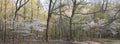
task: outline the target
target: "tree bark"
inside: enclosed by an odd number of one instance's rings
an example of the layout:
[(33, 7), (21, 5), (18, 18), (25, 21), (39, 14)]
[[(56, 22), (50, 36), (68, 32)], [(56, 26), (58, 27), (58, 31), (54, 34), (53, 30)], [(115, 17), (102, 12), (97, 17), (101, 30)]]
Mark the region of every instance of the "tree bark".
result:
[(73, 39), (72, 34), (72, 19), (74, 16), (76, 8), (76, 0), (72, 0), (73, 2), (72, 14), (69, 22), (71, 23), (69, 23), (70, 25), (70, 40), (72, 40)]
[(48, 13), (47, 23), (46, 30), (46, 39), (45, 37), (46, 41), (47, 43), (48, 41), (48, 34), (49, 26), (51, 15), (51, 8), (52, 0), (50, 0)]

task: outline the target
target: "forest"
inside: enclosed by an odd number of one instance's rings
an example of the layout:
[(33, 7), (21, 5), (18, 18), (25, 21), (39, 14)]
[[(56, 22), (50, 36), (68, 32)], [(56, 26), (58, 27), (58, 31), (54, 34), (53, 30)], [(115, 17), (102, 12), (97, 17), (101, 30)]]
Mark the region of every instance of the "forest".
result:
[(120, 0), (0, 0), (0, 44), (120, 44)]

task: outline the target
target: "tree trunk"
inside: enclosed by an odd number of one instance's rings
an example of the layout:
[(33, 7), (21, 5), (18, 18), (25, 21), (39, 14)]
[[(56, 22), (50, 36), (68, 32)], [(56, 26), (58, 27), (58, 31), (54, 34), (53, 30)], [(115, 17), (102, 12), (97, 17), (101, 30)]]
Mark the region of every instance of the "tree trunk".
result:
[(47, 23), (46, 30), (46, 39), (45, 37), (47, 43), (48, 40), (48, 34), (49, 26), (51, 15), (51, 8), (52, 0), (50, 0), (48, 13)]
[(73, 0), (73, 4), (72, 13), (69, 23), (70, 21), (69, 25), (70, 23), (70, 40), (72, 40), (73, 39), (72, 34), (72, 18), (74, 17), (76, 6), (76, 0)]
[(61, 8), (61, 0), (60, 1), (60, 13), (59, 24), (59, 38), (60, 40), (62, 36), (62, 32), (61, 34), (62, 30), (62, 19)]
[(4, 26), (5, 24), (4, 29), (4, 43), (6, 43), (6, 12), (7, 4), (7, 0), (3, 1), (5, 2), (5, 11), (4, 9), (5, 14), (4, 15), (5, 23)]

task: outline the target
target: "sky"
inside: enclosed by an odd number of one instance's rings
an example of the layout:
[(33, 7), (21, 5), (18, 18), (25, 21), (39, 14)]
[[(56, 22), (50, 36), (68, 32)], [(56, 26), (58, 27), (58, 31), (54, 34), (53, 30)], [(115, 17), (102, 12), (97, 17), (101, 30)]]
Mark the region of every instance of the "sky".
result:
[(48, 0), (40, 0), (45, 10), (48, 10), (48, 5), (46, 1)]

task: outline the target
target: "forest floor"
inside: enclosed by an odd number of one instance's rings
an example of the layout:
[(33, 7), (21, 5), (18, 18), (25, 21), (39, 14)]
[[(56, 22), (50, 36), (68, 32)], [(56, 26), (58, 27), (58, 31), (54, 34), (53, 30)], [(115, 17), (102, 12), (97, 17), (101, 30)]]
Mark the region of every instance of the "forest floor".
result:
[[(120, 40), (106, 39), (99, 39), (97, 38), (93, 40), (87, 40), (87, 39), (84, 41), (73, 41), (59, 40), (49, 40), (49, 42), (44, 42), (43, 40), (39, 41), (41, 40), (37, 40), (33, 37), (34, 38), (28, 38), (30, 37), (26, 38), (27, 37), (24, 38), (20, 36), (18, 36), (17, 39), (14, 40), (16, 42), (14, 44), (120, 44)], [(9, 32), (6, 36), (6, 43), (3, 42), (5, 41), (1, 39), (3, 38), (1, 35), (0, 40), (0, 44), (13, 44), (13, 39), (12, 38), (11, 39), (12, 35), (11, 36)], [(8, 35), (9, 35), (9, 36), (8, 37)]]
[[(27, 40), (29, 41), (19, 41), (15, 40), (15, 44), (120, 44), (120, 40), (116, 40), (104, 39), (100, 39), (97, 41), (81, 41), (83, 42), (77, 41), (69, 41), (57, 40), (50, 40), (49, 42), (39, 41)], [(5, 44), (14, 44), (12, 43), (12, 39), (11, 41), (7, 41), (7, 43)], [(4, 42), (1, 40), (0, 40), (0, 44), (4, 44), (6, 43), (2, 43)]]

